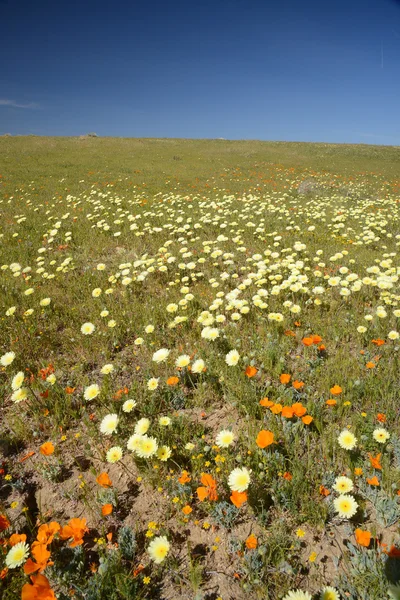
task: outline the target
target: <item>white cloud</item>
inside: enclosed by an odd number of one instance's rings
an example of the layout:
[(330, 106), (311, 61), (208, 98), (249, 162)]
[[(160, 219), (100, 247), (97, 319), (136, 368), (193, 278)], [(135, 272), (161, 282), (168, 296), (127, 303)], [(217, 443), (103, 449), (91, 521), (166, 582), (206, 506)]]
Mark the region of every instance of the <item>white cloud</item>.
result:
[(36, 109), (40, 108), (38, 104), (32, 102), (28, 103), (23, 103), (17, 102), (13, 100), (7, 99), (1, 99), (0, 97), (0, 106), (7, 106), (16, 108), (27, 109)]

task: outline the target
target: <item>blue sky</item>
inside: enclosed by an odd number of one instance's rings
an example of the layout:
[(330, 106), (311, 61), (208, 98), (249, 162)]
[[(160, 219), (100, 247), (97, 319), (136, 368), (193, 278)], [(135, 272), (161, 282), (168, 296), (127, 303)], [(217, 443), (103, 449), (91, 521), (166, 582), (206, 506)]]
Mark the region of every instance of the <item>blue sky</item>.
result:
[(108, 1), (0, 0), (0, 133), (50, 135), (78, 135), (93, 131), (103, 136), (213, 138), (340, 142), (400, 145), (400, 2), (392, 0), (274, 0), (186, 0)]

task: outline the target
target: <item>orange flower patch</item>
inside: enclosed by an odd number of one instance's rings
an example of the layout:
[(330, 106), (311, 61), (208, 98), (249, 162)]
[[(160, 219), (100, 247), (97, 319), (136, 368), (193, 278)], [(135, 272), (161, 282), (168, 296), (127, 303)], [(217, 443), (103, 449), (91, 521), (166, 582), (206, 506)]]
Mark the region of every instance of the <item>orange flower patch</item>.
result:
[(325, 487), (326, 486), (320, 485), (319, 489), (319, 493), (324, 496), (326, 497), (330, 495), (330, 491)]
[(4, 531), (5, 530), (10, 526), (10, 522), (9, 521), (5, 515), (0, 514), (0, 531)]
[(292, 405), (293, 412), (295, 416), (300, 417), (301, 417), (306, 414), (307, 410), (306, 407), (303, 406), (301, 402), (297, 402)]
[(379, 453), (375, 456), (377, 457), (373, 457), (372, 454), (368, 454), (369, 459), (372, 467), (373, 467), (378, 470), (382, 470), (382, 466), (380, 462), (380, 460), (382, 455), (383, 454)]
[(79, 545), (82, 545), (83, 541), (84, 534), (89, 531), (86, 525), (86, 519), (72, 518), (69, 523), (62, 528), (60, 532), (60, 537), (65, 540), (68, 539), (72, 539), (69, 547), (75, 547)]
[(12, 547), (18, 543), (22, 542), (26, 542), (27, 537), (26, 536), (25, 534), (21, 534), (15, 533), (11, 535), (8, 541), (9, 545)]
[(45, 456), (49, 456), (54, 453), (55, 448), (53, 444), (50, 442), (45, 442), (45, 443), (41, 445), (39, 450), (41, 454)]
[(108, 504), (104, 504), (101, 509), (101, 512), (103, 516), (107, 516), (111, 514), (113, 510), (113, 505), (110, 503), (106, 503)]
[(292, 474), (288, 472), (286, 472), (283, 474), (283, 478), (288, 481), (291, 481), (293, 478)]
[(219, 498), (216, 490), (216, 486), (217, 482), (213, 479), (211, 475), (202, 473), (201, 482), (204, 487), (197, 487), (197, 494), (200, 501), (204, 501), (207, 497), (211, 501), (215, 501)]
[(273, 406), (274, 404), (275, 403), (271, 401), (267, 398), (264, 398), (259, 401), (259, 404), (264, 407), (269, 407), (269, 408)]
[(302, 343), (307, 347), (313, 345), (313, 338), (311, 337), (306, 337), (302, 339)]
[(329, 399), (326, 401), (326, 405), (329, 406), (335, 406), (337, 403), (338, 402), (334, 399)]
[(286, 407), (283, 407), (281, 415), (285, 418), (292, 418), (294, 414), (293, 408), (288, 406), (284, 406)]
[(377, 416), (377, 420), (382, 423), (385, 423), (386, 422), (386, 418), (385, 414), (381, 413), (378, 413)]
[(257, 374), (258, 370), (258, 369), (253, 366), (248, 366), (245, 371), (245, 373), (248, 378), (252, 378), (253, 377)]
[(112, 482), (107, 473), (105, 472), (103, 472), (97, 476), (96, 481), (101, 487), (108, 488), (112, 487)]
[(313, 335), (312, 337), (311, 335), (313, 342), (313, 344), (318, 344), (322, 341), (322, 337), (318, 335)]
[(305, 425), (309, 425), (313, 421), (313, 417), (309, 415), (305, 415), (307, 416), (302, 417), (302, 420)]
[(380, 483), (376, 475), (371, 478), (367, 478), (366, 480), (369, 485), (376, 486), (380, 486)]
[(179, 382), (179, 378), (175, 376), (172, 376), (168, 378), (166, 382), (168, 386), (174, 386), (178, 384)]
[(274, 405), (270, 407), (271, 412), (276, 415), (281, 413), (283, 408), (284, 407), (280, 404), (279, 403), (275, 404), (272, 404)]
[(371, 539), (371, 534), (369, 531), (365, 531), (358, 528), (358, 529), (355, 530), (355, 537), (358, 544), (365, 547), (368, 547), (370, 543)]
[(253, 534), (251, 534), (246, 540), (245, 544), (246, 544), (247, 549), (253, 549), (257, 548), (258, 542), (256, 536)]
[(178, 479), (179, 483), (182, 484), (182, 485), (191, 481), (191, 477), (189, 476), (188, 471), (184, 470), (183, 469), (182, 474)]
[(297, 390), (299, 390), (303, 388), (305, 384), (301, 381), (295, 380), (293, 383), (293, 387)]
[(32, 584), (27, 583), (22, 587), (21, 596), (21, 600), (56, 600), (56, 596), (51, 588), (48, 579), (44, 575), (39, 574), (31, 577)]
[(286, 384), (289, 383), (291, 379), (291, 375), (285, 373), (280, 375), (280, 381), (282, 384)]
[(379, 347), (385, 344), (385, 341), (382, 339), (374, 339), (370, 341), (372, 342), (371, 343)]
[(248, 497), (246, 492), (243, 492), (233, 491), (230, 497), (231, 502), (238, 508), (239, 508), (247, 501)]
[(76, 389), (75, 387), (70, 387), (68, 386), (65, 388), (65, 392), (68, 394), (73, 394)]
[(330, 393), (333, 395), (337, 395), (341, 394), (343, 390), (342, 389), (339, 385), (335, 385), (331, 388), (330, 389)]
[(374, 362), (370, 361), (366, 363), (366, 368), (369, 369), (373, 369), (377, 366), (376, 365)]
[(182, 508), (182, 512), (186, 515), (189, 515), (192, 511), (193, 509), (188, 505), (187, 505)]
[(258, 447), (263, 448), (267, 447), (272, 444), (275, 443), (274, 439), (274, 435), (271, 431), (265, 430), (263, 430), (259, 432), (257, 436), (256, 443)]

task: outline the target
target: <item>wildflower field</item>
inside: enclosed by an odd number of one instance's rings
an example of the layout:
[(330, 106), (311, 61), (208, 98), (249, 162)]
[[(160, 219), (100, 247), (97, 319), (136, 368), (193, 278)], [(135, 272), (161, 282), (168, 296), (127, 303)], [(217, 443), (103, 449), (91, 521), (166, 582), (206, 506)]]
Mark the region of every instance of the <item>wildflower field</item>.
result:
[(383, 600), (400, 597), (400, 395), (399, 391), (400, 309), (400, 148), (365, 146), (215, 141), (16, 137), (0, 139), (0, 324), (0, 597), (5, 600), (120, 600), (136, 599), (185, 600)]

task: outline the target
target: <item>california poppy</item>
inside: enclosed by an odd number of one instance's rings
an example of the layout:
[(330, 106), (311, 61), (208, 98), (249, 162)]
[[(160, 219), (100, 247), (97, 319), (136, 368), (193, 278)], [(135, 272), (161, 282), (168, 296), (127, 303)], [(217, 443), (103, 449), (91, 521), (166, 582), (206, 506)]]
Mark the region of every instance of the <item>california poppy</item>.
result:
[(280, 381), (282, 384), (286, 384), (290, 382), (291, 376), (292, 375), (284, 373), (280, 375)]
[(333, 395), (338, 395), (342, 393), (342, 388), (340, 386), (335, 384), (331, 389), (330, 387), (330, 393)]
[(172, 376), (168, 378), (166, 382), (168, 386), (174, 386), (178, 384), (179, 380), (179, 378), (175, 376)]
[(302, 417), (302, 420), (305, 425), (309, 425), (313, 421), (313, 417), (311, 415), (307, 415)]
[(303, 388), (305, 384), (301, 381), (295, 380), (293, 383), (293, 387), (297, 390), (299, 390)]
[(179, 483), (182, 484), (182, 485), (191, 481), (191, 478), (186, 470), (184, 470), (183, 469), (182, 474), (178, 479)]
[(102, 506), (101, 511), (103, 516), (107, 516), (111, 514), (113, 510), (113, 506), (111, 503), (107, 503)]
[(259, 401), (259, 404), (264, 407), (270, 407), (274, 405), (274, 402), (273, 402), (267, 398), (264, 398)]
[(258, 433), (256, 441), (257, 446), (261, 448), (264, 448), (274, 443), (274, 436), (273, 432), (267, 430), (263, 430)]
[(70, 543), (70, 547), (75, 547), (79, 545), (82, 545), (83, 541), (84, 534), (89, 531), (86, 525), (86, 519), (73, 518), (61, 529), (60, 533), (60, 537), (65, 540), (66, 539), (72, 539), (72, 542)]
[(270, 409), (272, 413), (277, 415), (278, 414), (282, 412), (283, 406), (279, 403), (275, 403), (277, 404), (272, 404), (274, 405), (270, 407)]
[(21, 542), (25, 542), (27, 538), (25, 534), (21, 534), (15, 533), (11, 535), (8, 541), (8, 542), (11, 547)]
[(105, 472), (103, 472), (96, 477), (96, 481), (101, 487), (108, 488), (112, 487), (112, 482), (107, 473)]
[(248, 549), (253, 549), (257, 548), (258, 542), (256, 536), (253, 534), (251, 534), (246, 540), (245, 544)]
[(313, 345), (313, 338), (311, 337), (306, 337), (302, 339), (302, 343), (307, 347)]
[(246, 368), (245, 373), (248, 378), (252, 378), (253, 377), (257, 374), (258, 370), (258, 369), (253, 366), (250, 366), (250, 365)]
[(367, 478), (366, 480), (369, 485), (376, 486), (380, 486), (380, 483), (376, 475), (371, 478)]
[(245, 492), (232, 491), (232, 493), (230, 497), (231, 502), (238, 508), (240, 508), (242, 504), (246, 502), (248, 498), (247, 493)]
[(182, 508), (182, 512), (186, 515), (187, 515), (191, 513), (193, 509), (188, 505), (186, 505)]
[(198, 497), (200, 501), (204, 501), (207, 497), (211, 501), (217, 501), (218, 497), (216, 490), (216, 480), (213, 479), (211, 475), (203, 473), (201, 478), (201, 482), (204, 487), (198, 487), (197, 490)]
[(372, 454), (368, 454), (369, 459), (371, 464), (374, 468), (378, 470), (382, 470), (382, 467), (380, 461), (382, 455), (383, 454), (379, 453), (375, 456), (377, 457), (373, 457)]
[(306, 407), (303, 406), (301, 402), (297, 402), (292, 405), (293, 412), (295, 416), (300, 417), (301, 417), (306, 414), (307, 410)]
[(0, 531), (4, 531), (5, 530), (10, 526), (10, 522), (9, 521), (5, 515), (0, 514)]
[(50, 442), (45, 442), (45, 443), (41, 445), (39, 450), (41, 454), (45, 456), (49, 456), (53, 453), (55, 449), (54, 445)]
[(358, 528), (358, 529), (355, 530), (355, 537), (358, 544), (365, 547), (368, 547), (370, 543), (371, 539), (371, 534), (369, 531), (365, 531)]
[(292, 418), (294, 413), (293, 408), (288, 406), (284, 406), (281, 413), (282, 417), (287, 418)]
[(22, 587), (21, 596), (21, 600), (56, 600), (53, 590), (50, 588), (50, 584), (47, 578), (41, 574), (31, 576), (32, 584), (27, 583)]

